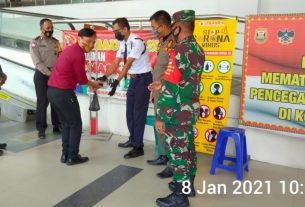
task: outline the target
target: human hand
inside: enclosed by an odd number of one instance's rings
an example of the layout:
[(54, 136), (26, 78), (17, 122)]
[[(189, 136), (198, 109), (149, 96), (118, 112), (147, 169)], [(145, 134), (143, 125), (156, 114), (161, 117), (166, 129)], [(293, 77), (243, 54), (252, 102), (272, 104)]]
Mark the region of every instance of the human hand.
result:
[(96, 79), (100, 81), (102, 82), (105, 82), (107, 80), (107, 76), (105, 75)]
[(110, 92), (108, 94), (109, 96), (113, 96), (115, 93), (117, 87), (119, 83), (118, 79), (117, 81), (116, 79), (113, 83), (111, 83), (110, 87), (112, 88)]
[(102, 82), (98, 81), (89, 81), (91, 82), (89, 86), (89, 87), (91, 91), (95, 91), (103, 86)]
[(163, 121), (156, 120), (155, 125), (156, 129), (159, 134), (164, 134), (165, 130), (164, 123)]
[(148, 89), (152, 92), (158, 91), (161, 90), (162, 86), (162, 85), (161, 81), (155, 81), (151, 83), (148, 87)]

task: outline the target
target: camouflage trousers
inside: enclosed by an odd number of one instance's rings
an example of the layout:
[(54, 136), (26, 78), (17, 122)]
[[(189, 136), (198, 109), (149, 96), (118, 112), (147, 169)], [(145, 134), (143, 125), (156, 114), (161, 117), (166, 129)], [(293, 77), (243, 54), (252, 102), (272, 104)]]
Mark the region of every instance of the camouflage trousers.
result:
[(166, 152), (167, 156), (169, 159), (170, 165), (173, 170), (173, 180), (179, 182), (186, 181), (184, 180), (189, 180), (191, 176), (195, 176), (197, 169), (197, 160), (194, 143), (194, 126), (183, 127), (177, 126), (166, 126), (165, 131), (166, 141), (169, 147)]

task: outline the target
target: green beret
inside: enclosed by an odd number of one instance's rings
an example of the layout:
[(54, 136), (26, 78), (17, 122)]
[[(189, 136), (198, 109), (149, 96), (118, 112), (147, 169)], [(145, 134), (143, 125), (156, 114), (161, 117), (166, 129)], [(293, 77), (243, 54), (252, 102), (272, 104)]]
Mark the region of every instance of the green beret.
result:
[(195, 11), (193, 10), (180, 10), (182, 11), (175, 12), (173, 15), (173, 22), (193, 22), (195, 19)]

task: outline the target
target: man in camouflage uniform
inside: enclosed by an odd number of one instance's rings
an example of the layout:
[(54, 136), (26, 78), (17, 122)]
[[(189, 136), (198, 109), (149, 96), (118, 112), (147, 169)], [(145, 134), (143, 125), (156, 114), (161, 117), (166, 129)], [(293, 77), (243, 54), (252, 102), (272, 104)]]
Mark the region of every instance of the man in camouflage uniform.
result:
[[(51, 73), (61, 49), (59, 41), (52, 36), (53, 32), (53, 24), (51, 20), (45, 18), (40, 21), (40, 26), (41, 34), (33, 40), (31, 42), (30, 47), (30, 51), (31, 57), (36, 69), (34, 76), (34, 81), (37, 99), (36, 122), (36, 127), (38, 131), (38, 137), (42, 139), (45, 138), (45, 131), (47, 127), (46, 115), (47, 109), (49, 102), (47, 98), (47, 93), (48, 83), (49, 77)], [(51, 118), (53, 126), (53, 132), (57, 133), (61, 132), (60, 122), (57, 115), (51, 104)]]
[[(158, 198), (156, 202), (159, 207), (188, 207), (189, 203), (188, 196), (195, 196), (195, 190), (193, 184), (196, 173), (196, 154), (194, 144), (194, 126), (199, 115), (199, 85), (204, 63), (204, 53), (193, 37), (195, 12), (191, 10), (185, 10), (174, 13), (173, 17), (172, 33), (176, 43), (175, 47), (170, 53), (170, 59), (169, 64), (162, 79), (161, 84), (157, 82), (152, 83), (153, 90), (161, 89), (160, 97), (158, 102), (156, 128), (159, 133), (164, 133), (169, 147), (167, 154), (174, 172), (173, 181), (169, 186), (173, 193), (164, 198)], [(183, 183), (189, 187), (183, 189)]]
[[(157, 50), (157, 61), (153, 71), (152, 70), (153, 77), (153, 81), (160, 81), (166, 69), (169, 62), (169, 51), (173, 45), (173, 40), (171, 34), (171, 18), (170, 14), (163, 10), (159, 10), (153, 14), (150, 18), (152, 29), (154, 36), (158, 38), (159, 42)], [(153, 160), (147, 160), (148, 164), (153, 165), (166, 165), (168, 161), (166, 154), (166, 148), (168, 148), (166, 143), (164, 134), (157, 133), (158, 142), (160, 147), (160, 155), (157, 159)], [(174, 176), (170, 167), (166, 167), (163, 171), (157, 174), (161, 178), (166, 178)], [(156, 91), (152, 93), (154, 106), (155, 114), (157, 114), (157, 103), (159, 99), (159, 95), (160, 91)]]

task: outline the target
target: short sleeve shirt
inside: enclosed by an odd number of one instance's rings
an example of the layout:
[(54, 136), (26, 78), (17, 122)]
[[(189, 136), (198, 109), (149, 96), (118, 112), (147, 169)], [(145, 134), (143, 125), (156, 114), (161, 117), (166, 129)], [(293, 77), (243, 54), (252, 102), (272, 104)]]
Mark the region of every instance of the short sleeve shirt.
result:
[(130, 68), (128, 72), (130, 74), (139, 74), (149, 72), (152, 70), (151, 64), (145, 44), (142, 39), (138, 36), (132, 33), (131, 33), (127, 41), (123, 40), (124, 41), (120, 41), (120, 45), (116, 55), (116, 57), (120, 58), (124, 58), (125, 46), (126, 43), (127, 51), (127, 59), (130, 57), (135, 59)]
[(49, 79), (48, 84), (49, 86), (61, 89), (75, 89), (77, 84), (84, 85), (82, 84), (87, 84), (88, 80), (86, 75), (85, 66), (85, 56), (83, 51), (78, 44), (78, 43), (75, 44), (65, 49), (58, 58), (53, 71)]

